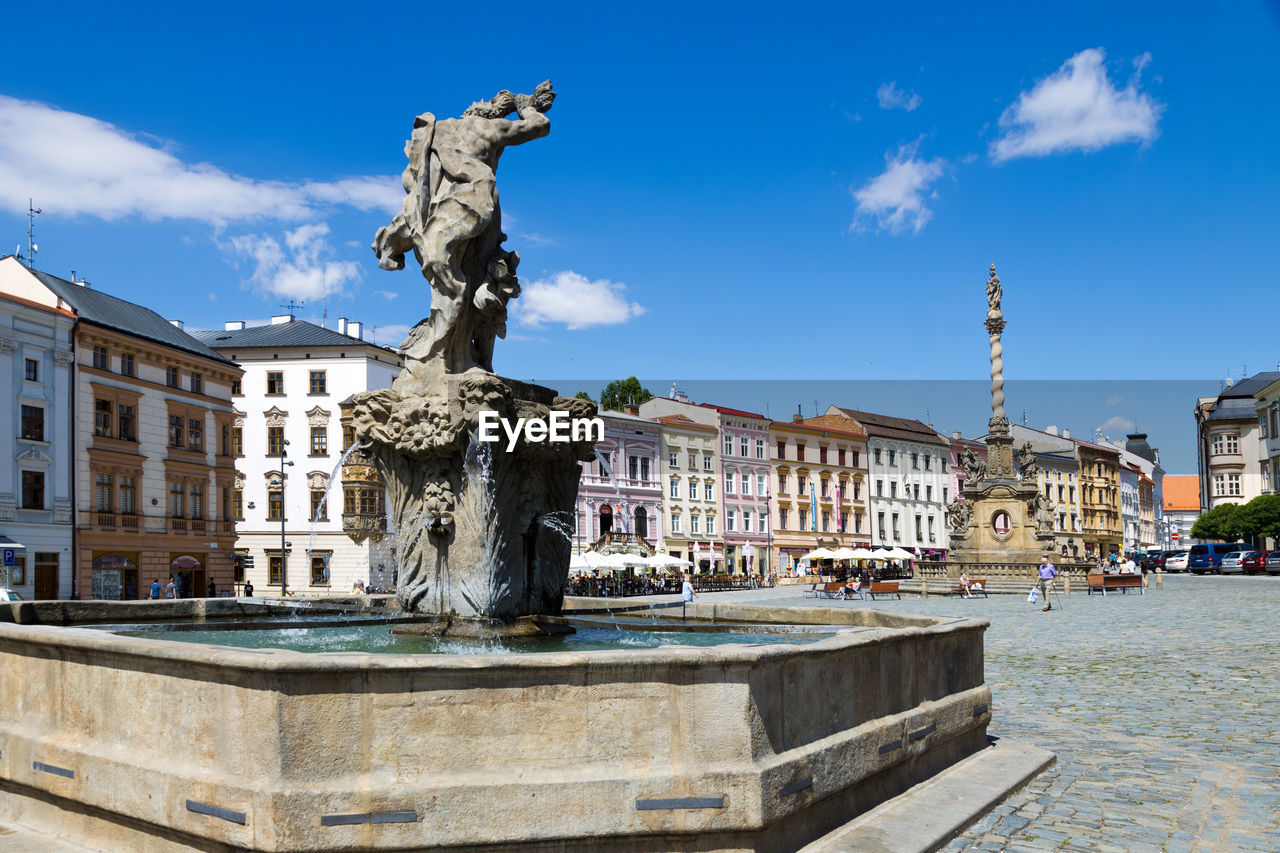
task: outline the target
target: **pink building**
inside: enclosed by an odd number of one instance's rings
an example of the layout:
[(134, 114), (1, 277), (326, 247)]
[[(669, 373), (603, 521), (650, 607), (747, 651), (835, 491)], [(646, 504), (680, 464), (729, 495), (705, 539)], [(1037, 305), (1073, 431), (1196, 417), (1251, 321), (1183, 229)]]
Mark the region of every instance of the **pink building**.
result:
[(722, 524), (726, 572), (743, 573), (747, 571), (747, 555), (754, 551), (752, 566), (757, 569), (765, 565), (769, 527), (770, 464), (768, 457), (769, 421), (759, 414), (703, 403), (701, 407), (716, 413), (722, 478), (721, 492), (723, 509)]
[(660, 424), (635, 415), (614, 411), (604, 411), (599, 413), (605, 425), (604, 438), (596, 443), (597, 459), (583, 463), (578, 493), (574, 545), (577, 552), (587, 551), (606, 534), (631, 534), (652, 548), (662, 539), (662, 491), (660, 475)]

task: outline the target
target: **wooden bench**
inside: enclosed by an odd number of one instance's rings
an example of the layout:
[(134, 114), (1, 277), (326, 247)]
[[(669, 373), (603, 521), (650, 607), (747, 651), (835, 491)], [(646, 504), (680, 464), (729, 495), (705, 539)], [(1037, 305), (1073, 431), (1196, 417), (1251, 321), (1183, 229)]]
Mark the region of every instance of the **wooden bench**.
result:
[(900, 599), (899, 586), (899, 581), (873, 581), (867, 591), (872, 600), (876, 600), (876, 595), (892, 595)]
[(813, 583), (809, 589), (804, 591), (805, 597), (830, 597), (832, 592), (838, 592), (842, 585), (839, 581), (824, 582), (820, 580)]
[(1087, 576), (1088, 594), (1100, 592), (1105, 596), (1108, 591), (1121, 591), (1127, 594), (1128, 589), (1133, 588), (1138, 589), (1140, 594), (1145, 594), (1142, 574), (1091, 574)]
[[(974, 578), (969, 580), (969, 591), (970, 595), (981, 595), (987, 597), (987, 578)], [(964, 588), (957, 584), (957, 586), (951, 590), (951, 594), (957, 596), (964, 596)]]

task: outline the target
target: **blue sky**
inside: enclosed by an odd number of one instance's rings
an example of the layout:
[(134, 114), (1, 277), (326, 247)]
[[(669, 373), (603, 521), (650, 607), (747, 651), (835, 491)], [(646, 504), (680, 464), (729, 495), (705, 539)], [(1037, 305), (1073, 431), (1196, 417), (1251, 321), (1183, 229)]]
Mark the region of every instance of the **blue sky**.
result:
[(548, 77), (558, 89), (550, 137), (507, 152), (498, 171), (510, 248), (520, 251), (524, 291), (494, 365), (514, 376), (670, 376), (688, 379), (975, 379), (987, 373), (983, 279), (993, 261), (1004, 281), (1006, 376), (1018, 379), (1217, 379), (1276, 366), (1275, 338), (1243, 318), (1276, 309), (1280, 176), (1274, 153), (1280, 129), (1280, 14), (1275, 3), (1168, 4), (986, 4), (961, 11), (946, 3), (903, 11), (893, 4), (793, 5), (746, 11), (741, 4), (536, 4), (475, 6), (278, 4), (155, 7), (124, 13), (94, 5), (20, 6), (7, 11), (6, 65), (0, 81), (0, 252), (25, 242), (27, 197), (45, 212), (37, 219), (38, 265), (207, 328), (229, 319), (264, 320), (290, 298), (306, 300), (299, 316), (319, 319), (323, 287), (330, 315), (361, 319), (386, 343), (428, 312), (428, 287), (415, 271), (381, 272), (367, 244), (398, 205), (403, 142), (418, 112), (450, 116), (503, 87), (526, 92)]

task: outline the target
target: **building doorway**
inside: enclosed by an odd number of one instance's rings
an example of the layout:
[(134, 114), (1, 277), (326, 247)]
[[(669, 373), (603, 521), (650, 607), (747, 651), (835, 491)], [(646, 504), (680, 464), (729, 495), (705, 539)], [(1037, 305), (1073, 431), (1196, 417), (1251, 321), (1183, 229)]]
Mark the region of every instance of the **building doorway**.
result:
[(600, 535), (603, 537), (612, 531), (613, 527), (613, 512), (612, 507), (607, 504), (603, 504), (599, 509), (599, 513)]
[(206, 590), (206, 575), (202, 562), (196, 557), (189, 555), (180, 555), (172, 559), (170, 565), (170, 572), (175, 582), (177, 598), (204, 597)]
[(648, 534), (647, 513), (646, 507), (640, 506), (635, 511), (635, 532), (638, 537), (647, 538)]

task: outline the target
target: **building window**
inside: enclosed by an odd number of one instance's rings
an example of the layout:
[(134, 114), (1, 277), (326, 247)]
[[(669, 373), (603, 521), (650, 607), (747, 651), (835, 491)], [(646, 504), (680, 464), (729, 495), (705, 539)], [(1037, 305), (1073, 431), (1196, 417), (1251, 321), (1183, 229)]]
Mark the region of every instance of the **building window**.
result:
[(930, 542), (936, 541), (935, 526), (935, 517), (931, 515), (928, 518), (928, 533)]
[(190, 390), (194, 393), (202, 393), (202, 375), (197, 372), (192, 372), (190, 375)]
[(311, 557), (311, 569), (310, 586), (325, 586), (329, 585), (329, 578), (327, 577), (328, 563), (327, 555), (318, 555), (313, 553)]
[(920, 499), (920, 484), (913, 484), (911, 487), (912, 497), (916, 500)]
[(820, 464), (827, 464), (827, 459), (828, 447), (825, 445), (819, 445), (819, 460)]
[(883, 480), (877, 478), (876, 483), (876, 497), (883, 497), (884, 493), (883, 484)]
[(691, 535), (701, 535), (701, 515), (691, 514), (690, 519), (690, 531)]
[(855, 533), (862, 533), (863, 518), (863, 514), (860, 512), (855, 515), (854, 519), (855, 523)]
[(311, 447), (311, 456), (323, 456), (327, 455), (327, 428), (322, 426), (311, 427), (310, 433)]
[(922, 518), (920, 515), (915, 515), (915, 530), (916, 542), (921, 541), (923, 537)]
[(839, 448), (837, 452), (838, 465), (845, 466), (846, 462), (846, 448)]
[(708, 516), (706, 519), (706, 534), (710, 536), (715, 534), (715, 520), (714, 516)]
[(283, 371), (269, 371), (266, 375), (266, 395), (280, 395), (284, 394)]
[(232, 455), (239, 456), (243, 455), (243, 427), (231, 427), (231, 451)]
[(682, 517), (680, 513), (673, 513), (671, 519), (671, 532), (678, 534), (682, 533)]
[(120, 374), (128, 376), (135, 376), (135, 359), (133, 353), (122, 353), (120, 357)]
[(745, 533), (750, 533), (752, 529), (752, 510), (742, 510), (742, 531)]
[(926, 455), (924, 458), (924, 466), (925, 470), (931, 470), (931, 464), (933, 456), (929, 455)]
[(187, 427), (188, 431), (187, 440), (187, 445), (188, 449), (193, 451), (202, 452), (204, 448), (203, 443), (203, 424), (202, 419), (188, 419)]
[(763, 511), (757, 515), (758, 529), (758, 533), (767, 533), (767, 516)]
[(732, 472), (726, 472), (724, 476), (724, 490), (725, 494), (733, 494), (736, 492), (735, 479), (735, 474)]
[(873, 459), (876, 464), (880, 464), (882, 460), (881, 451), (880, 447), (873, 450)]
[(238, 520), (244, 519), (243, 504), (243, 490), (238, 488), (234, 488), (231, 493), (231, 518)]
[(911, 455), (911, 461), (913, 469), (919, 469), (919, 454), (914, 452)]
[(169, 447), (174, 448), (184, 448), (183, 434), (185, 418), (181, 415), (169, 415)]
[(136, 434), (135, 427), (136, 423), (134, 406), (126, 404), (122, 404), (118, 406), (118, 439), (125, 441), (136, 441)]
[(313, 395), (323, 395), (327, 393), (326, 371), (320, 370), (314, 370), (309, 372), (309, 393)]
[(932, 485), (926, 485), (925, 492), (926, 497), (926, 501), (933, 502), (933, 496)]
[(855, 468), (859, 466), (859, 460), (860, 454), (856, 449), (851, 452), (851, 459), (850, 466)]
[(278, 486), (268, 488), (268, 508), (267, 519), (273, 521), (279, 521), (284, 520), (284, 514), (283, 493), (282, 488)]
[(135, 477), (126, 475), (119, 478), (119, 513), (126, 515), (132, 515), (136, 513), (136, 496)]
[(243, 393), (242, 388), (242, 378), (234, 378), (231, 383), (231, 392), (232, 396), (242, 396)]
[(784, 530), (788, 529), (788, 509), (784, 508), (779, 508), (779, 529)]
[(897, 498), (897, 481), (890, 481), (890, 498)]
[(179, 387), (179, 369), (175, 366), (166, 366), (166, 384), (168, 387), (177, 388)]
[(94, 508), (97, 513), (110, 513), (112, 509), (112, 475), (105, 473), (95, 473), (94, 478)]
[(884, 541), (886, 538), (885, 515), (882, 511), (877, 514), (877, 526), (880, 540)]
[(703, 454), (703, 469), (706, 471), (713, 471), (713, 459), (710, 453)]
[(713, 493), (713, 483), (708, 482), (704, 484), (704, 498), (706, 501), (710, 501), (714, 500)]
[(785, 441), (779, 440), (776, 444), (776, 457), (779, 459), (785, 459), (786, 457), (785, 451), (786, 445)]
[(896, 451), (892, 449), (888, 450), (888, 463), (891, 467), (896, 464)]
[(183, 518), (185, 515), (184, 511), (185, 497), (183, 484), (179, 482), (175, 482), (169, 484), (169, 518)]
[(723, 454), (727, 457), (733, 455), (733, 436), (725, 435), (723, 439)]
[(690, 451), (687, 455), (687, 468), (691, 470), (696, 470), (697, 466), (697, 454)]
[(798, 492), (802, 497), (807, 493), (808, 478), (803, 475), (798, 475), (797, 480), (798, 484), (797, 488)]
[(25, 440), (38, 441), (44, 441), (44, 407), (22, 405), (21, 410), (21, 438)]
[(96, 345), (92, 349), (92, 366), (104, 370), (108, 369), (108, 360), (109, 356), (107, 347)]
[(829, 480), (824, 478), (820, 480), (820, 496), (824, 499), (829, 498)]
[(798, 517), (799, 529), (803, 531), (808, 529), (808, 511), (804, 509), (798, 509)]
[(277, 457), (281, 456), (284, 450), (284, 426), (269, 426), (267, 429), (267, 455)]
[(852, 484), (852, 500), (860, 500), (860, 488), (861, 484), (860, 481), (854, 481)]
[(689, 483), (689, 498), (692, 500), (697, 500), (698, 496), (697, 482), (691, 480)]
[(191, 484), (189, 491), (189, 504), (190, 518), (195, 519), (200, 519), (204, 518), (203, 498), (203, 485), (199, 484)]
[(778, 484), (779, 494), (788, 494), (788, 475), (780, 472), (778, 475)]
[(806, 446), (804, 442), (796, 441), (796, 457), (797, 461), (805, 461), (805, 450)]
[(726, 532), (736, 532), (736, 512), (732, 510), (726, 511)]
[(899, 513), (892, 513), (892, 529), (894, 541), (898, 541), (900, 538)]
[(269, 555), (268, 560), (268, 583), (272, 585), (278, 585), (281, 583), (283, 563), (282, 557), (278, 555)]
[(823, 532), (828, 532), (830, 524), (830, 511), (824, 509), (821, 514), (821, 526)]
[(743, 458), (747, 458), (749, 455), (749, 439), (745, 437), (740, 437), (740, 454)]
[(110, 437), (113, 417), (113, 405), (110, 400), (100, 399), (95, 399), (94, 406), (94, 435), (101, 437)]
[(679, 484), (680, 482), (678, 478), (673, 478), (670, 482), (670, 497), (674, 499), (678, 499), (680, 495)]
[(1241, 475), (1237, 474), (1227, 474), (1227, 494), (1230, 496), (1238, 496), (1242, 495), (1241, 480)]
[(44, 472), (23, 470), (21, 475), (22, 503), (22, 509), (44, 509)]
[(36, 359), (26, 358), (24, 364), (25, 373), (24, 376), (27, 381), (37, 382), (39, 377), (39, 364)]
[(673, 468), (678, 467), (678, 454), (675, 450), (669, 453), (669, 467)]
[(756, 459), (765, 459), (765, 441), (762, 439), (757, 439), (756, 444)]
[(326, 492), (322, 489), (313, 489), (310, 493), (310, 518), (314, 521), (328, 521), (327, 504), (325, 498)]

